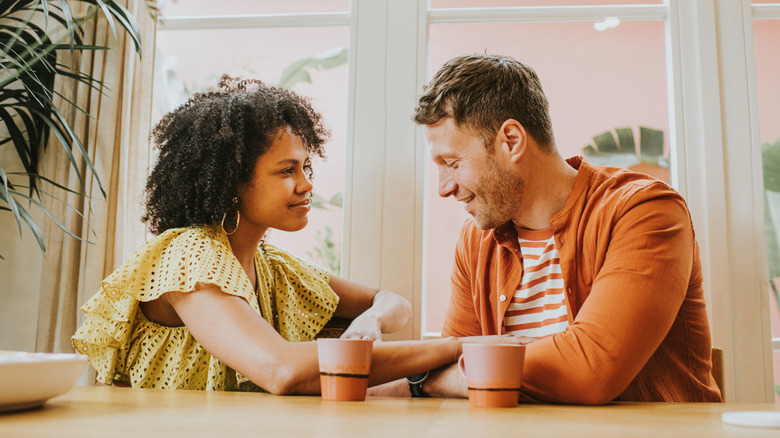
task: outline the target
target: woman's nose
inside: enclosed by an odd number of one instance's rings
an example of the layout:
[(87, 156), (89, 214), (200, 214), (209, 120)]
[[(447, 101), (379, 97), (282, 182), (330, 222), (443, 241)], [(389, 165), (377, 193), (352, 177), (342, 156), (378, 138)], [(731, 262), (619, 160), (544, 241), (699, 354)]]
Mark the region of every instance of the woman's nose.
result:
[(313, 188), (313, 184), (310, 179), (309, 177), (304, 175), (301, 182), (299, 183), (298, 188), (299, 192), (308, 192), (312, 190)]

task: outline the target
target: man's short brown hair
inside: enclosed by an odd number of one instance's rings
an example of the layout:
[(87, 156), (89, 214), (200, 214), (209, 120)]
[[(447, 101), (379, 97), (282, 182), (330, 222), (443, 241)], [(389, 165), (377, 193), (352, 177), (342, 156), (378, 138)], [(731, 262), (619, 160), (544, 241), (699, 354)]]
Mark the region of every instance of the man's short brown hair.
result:
[(552, 151), (555, 147), (547, 100), (538, 77), (533, 69), (509, 56), (476, 54), (456, 57), (446, 62), (423, 90), (424, 94), (419, 98), (413, 119), (418, 124), (431, 125), (446, 117), (453, 117), (456, 126), (472, 129), (484, 138), (487, 143), (492, 142), (500, 126), (508, 119), (517, 120), (545, 151)]

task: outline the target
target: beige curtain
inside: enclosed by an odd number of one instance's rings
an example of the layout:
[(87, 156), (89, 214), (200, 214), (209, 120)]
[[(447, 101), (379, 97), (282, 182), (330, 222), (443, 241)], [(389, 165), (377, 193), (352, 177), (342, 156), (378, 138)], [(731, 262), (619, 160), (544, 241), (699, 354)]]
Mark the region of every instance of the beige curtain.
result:
[[(70, 231), (93, 243), (87, 243), (66, 235), (49, 220), (45, 226), (47, 255), (43, 263), (36, 342), (36, 351), (53, 352), (73, 352), (70, 338), (84, 318), (79, 308), (99, 287), (101, 280), (117, 267), (128, 254), (144, 241), (145, 231), (140, 219), (142, 212), (142, 190), (149, 165), (149, 150), (156, 23), (151, 17), (143, 0), (121, 0), (122, 4), (138, 18), (142, 35), (141, 57), (135, 52), (132, 42), (117, 23), (117, 39), (112, 33), (105, 19), (94, 20), (84, 34), (85, 43), (107, 46), (110, 50), (84, 54), (76, 61), (82, 71), (105, 83), (106, 91), (104, 95), (78, 82), (61, 80), (57, 84), (58, 91), (89, 113), (91, 118), (70, 108), (64, 113), (92, 159), (107, 196), (104, 200), (94, 177), (85, 182), (90, 201), (74, 195), (68, 198), (68, 203), (76, 207), (83, 216), (56, 202), (48, 202), (48, 207)], [(59, 146), (52, 144), (42, 162), (45, 175), (52, 175), (57, 182), (68, 181), (71, 188), (79, 186), (67, 157)], [(75, 16), (86, 11), (82, 4), (71, 3)], [(64, 104), (59, 108), (69, 108)]]

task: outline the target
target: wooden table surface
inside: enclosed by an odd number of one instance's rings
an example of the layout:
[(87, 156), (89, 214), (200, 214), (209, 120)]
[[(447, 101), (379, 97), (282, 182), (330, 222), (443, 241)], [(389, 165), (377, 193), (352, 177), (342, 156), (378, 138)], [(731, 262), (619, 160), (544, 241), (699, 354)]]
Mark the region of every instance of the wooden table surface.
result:
[(179, 391), (101, 387), (75, 387), (70, 392), (48, 401), (42, 408), (25, 411), (0, 414), (0, 437), (131, 437), (144, 438), (157, 436), (194, 438), (203, 437), (390, 437), (397, 438), (420, 437), (577, 437), (780, 437), (780, 429), (740, 427), (724, 424), (721, 420), (721, 412), (740, 410), (780, 411), (780, 404), (705, 404), (619, 403), (595, 407), (548, 405), (521, 405), (515, 408), (471, 408), (466, 399), (439, 399), (369, 398), (364, 402), (327, 402), (316, 396), (278, 396), (254, 393)]

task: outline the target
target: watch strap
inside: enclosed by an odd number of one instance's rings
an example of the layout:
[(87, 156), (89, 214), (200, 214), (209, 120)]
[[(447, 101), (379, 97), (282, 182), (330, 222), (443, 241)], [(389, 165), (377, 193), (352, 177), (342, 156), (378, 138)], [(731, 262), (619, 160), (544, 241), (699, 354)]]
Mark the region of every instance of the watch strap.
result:
[(426, 372), (419, 374), (413, 376), (407, 377), (410, 392), (412, 397), (416, 398), (421, 397), (429, 397), (424, 392), (422, 388), (422, 383), (426, 381), (429, 376), (430, 372), (426, 370)]

